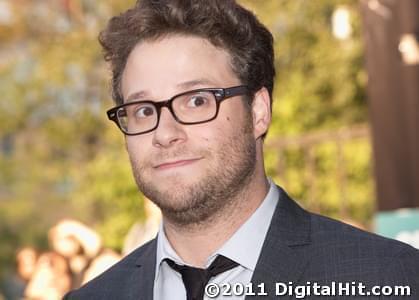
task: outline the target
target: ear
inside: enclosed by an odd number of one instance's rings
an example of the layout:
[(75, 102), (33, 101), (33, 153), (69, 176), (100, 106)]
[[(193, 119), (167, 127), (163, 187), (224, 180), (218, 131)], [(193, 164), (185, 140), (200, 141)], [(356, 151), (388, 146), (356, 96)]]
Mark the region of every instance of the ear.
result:
[(254, 135), (255, 139), (260, 137), (267, 132), (268, 129), (271, 122), (271, 103), (269, 94), (268, 90), (263, 86), (260, 90), (255, 93), (254, 98), (252, 104), (252, 111), (253, 119)]

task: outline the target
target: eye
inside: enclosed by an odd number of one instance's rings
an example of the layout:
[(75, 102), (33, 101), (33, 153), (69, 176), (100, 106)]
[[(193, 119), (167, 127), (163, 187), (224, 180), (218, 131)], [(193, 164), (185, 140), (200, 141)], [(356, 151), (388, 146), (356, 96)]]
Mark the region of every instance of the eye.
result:
[(154, 112), (155, 112), (153, 108), (154, 107), (148, 106), (144, 106), (135, 110), (135, 116), (138, 118), (146, 118), (152, 116), (153, 116)]
[(202, 106), (208, 103), (208, 99), (201, 95), (193, 95), (195, 96), (191, 96), (187, 103), (187, 106), (193, 108)]

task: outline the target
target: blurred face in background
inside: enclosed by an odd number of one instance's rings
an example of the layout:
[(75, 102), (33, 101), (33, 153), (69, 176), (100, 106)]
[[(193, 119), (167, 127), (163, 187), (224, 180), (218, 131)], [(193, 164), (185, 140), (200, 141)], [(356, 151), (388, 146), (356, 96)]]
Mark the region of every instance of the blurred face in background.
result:
[[(255, 169), (256, 147), (251, 114), (243, 96), (236, 96), (222, 101), (217, 118), (207, 123), (191, 125), (183, 125), (177, 122), (167, 108), (162, 109), (158, 128), (151, 132), (134, 136), (126, 136), (126, 143), (136, 181), (142, 192), (161, 208), (163, 215), (172, 222), (183, 225), (205, 221), (228, 205), (230, 199), (248, 183)], [(125, 102), (132, 100), (149, 100), (157, 102), (168, 99), (175, 95), (186, 91), (203, 88), (224, 88), (236, 86), (241, 84), (231, 67), (229, 54), (224, 50), (214, 46), (206, 40), (195, 36), (173, 35), (154, 40), (141, 42), (133, 50), (128, 58), (122, 79), (122, 91)]]
[(54, 252), (48, 252), (41, 255), (38, 260), (32, 277), (25, 291), (25, 296), (30, 299), (61, 299), (64, 294), (70, 290), (71, 286), (71, 280), (69, 267), (65, 258)]
[(30, 247), (26, 247), (18, 251), (16, 255), (17, 269), (17, 271), (19, 275), (23, 280), (28, 281), (31, 277), (34, 271), (37, 261), (37, 253), (34, 249)]

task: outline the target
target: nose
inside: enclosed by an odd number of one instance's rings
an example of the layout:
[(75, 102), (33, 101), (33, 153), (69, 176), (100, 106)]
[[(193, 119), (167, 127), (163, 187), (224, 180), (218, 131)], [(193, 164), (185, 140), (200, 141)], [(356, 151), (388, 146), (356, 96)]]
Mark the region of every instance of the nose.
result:
[(157, 147), (168, 148), (176, 144), (184, 142), (186, 139), (186, 134), (183, 128), (183, 125), (177, 122), (171, 112), (164, 106), (161, 111), (159, 123), (157, 128), (155, 129), (153, 137), (153, 145)]

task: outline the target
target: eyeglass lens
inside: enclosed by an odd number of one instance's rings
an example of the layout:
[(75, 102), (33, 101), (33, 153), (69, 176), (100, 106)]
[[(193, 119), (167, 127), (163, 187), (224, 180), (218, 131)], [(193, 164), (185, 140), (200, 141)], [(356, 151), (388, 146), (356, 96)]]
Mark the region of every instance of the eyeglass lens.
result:
[[(181, 123), (188, 124), (204, 122), (211, 119), (216, 115), (217, 109), (217, 102), (213, 93), (209, 91), (199, 91), (180, 95), (172, 100), (171, 106), (174, 117), (176, 119)], [(155, 104), (150, 102), (133, 103), (120, 108), (117, 112), (118, 121), (123, 130), (129, 134), (132, 134), (144, 132), (151, 130), (156, 127), (159, 120), (159, 112)]]

